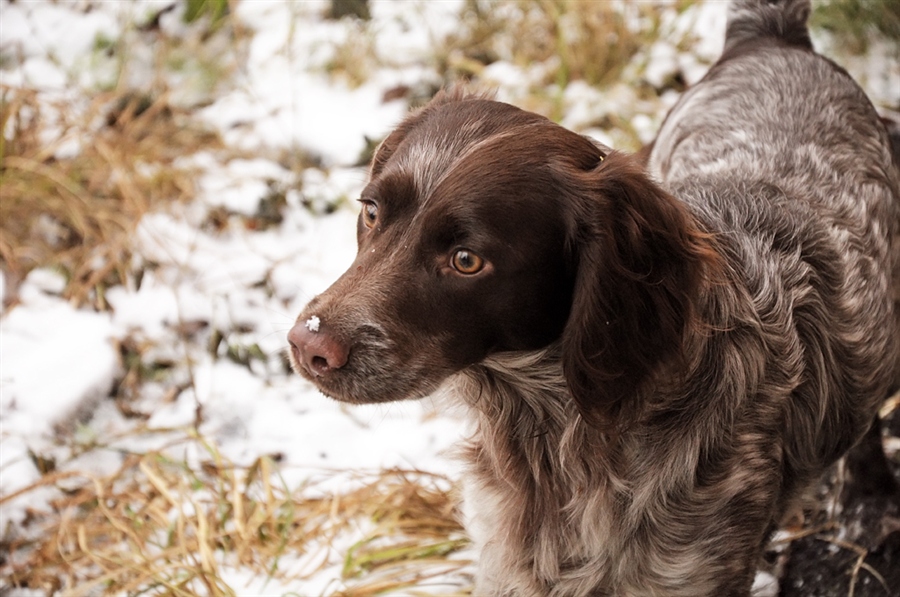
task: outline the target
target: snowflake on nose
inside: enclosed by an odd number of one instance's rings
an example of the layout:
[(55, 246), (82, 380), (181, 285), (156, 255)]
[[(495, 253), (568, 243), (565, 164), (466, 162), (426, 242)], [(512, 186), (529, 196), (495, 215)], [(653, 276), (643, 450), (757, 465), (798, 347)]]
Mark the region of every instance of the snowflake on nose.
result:
[(308, 319), (305, 323), (305, 325), (309, 331), (315, 333), (319, 331), (320, 323), (320, 318), (314, 315)]

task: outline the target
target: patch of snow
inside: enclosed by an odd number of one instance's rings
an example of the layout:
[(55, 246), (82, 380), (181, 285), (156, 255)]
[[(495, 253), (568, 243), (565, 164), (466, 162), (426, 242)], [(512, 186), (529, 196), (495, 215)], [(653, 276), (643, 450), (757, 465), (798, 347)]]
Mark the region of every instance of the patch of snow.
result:
[(607, 147), (612, 148), (614, 144), (612, 137), (604, 130), (597, 128), (588, 128), (582, 130), (581, 133), (587, 137), (594, 140)]
[[(28, 486), (40, 480), (41, 474), (32, 461), (25, 437), (6, 435), (5, 430), (0, 437), (2, 444), (0, 451), (0, 469), (2, 473), (0, 477), (0, 496), (7, 496)], [(39, 491), (37, 495), (29, 493), (18, 498), (0, 508), (0, 528), (8, 530), (9, 526), (21, 524), (25, 517), (25, 507), (30, 504), (34, 506), (39, 506), (59, 494), (50, 488)], [(0, 412), (6, 409), (0, 403)]]
[(319, 168), (308, 168), (303, 173), (302, 178), (301, 195), (303, 203), (307, 205), (316, 213), (327, 211), (329, 207), (353, 200), (358, 198), (365, 184), (367, 177), (365, 170), (361, 168), (331, 168), (326, 170)]
[(266, 34), (254, 36), (250, 48), (247, 68), (237, 88), (224, 94), (201, 112), (204, 118), (222, 132), (226, 142), (240, 148), (255, 150), (265, 147), (297, 148), (319, 157), (328, 165), (352, 165), (358, 161), (368, 139), (379, 139), (401, 120), (406, 111), (405, 103), (398, 101), (383, 103), (383, 86), (367, 82), (354, 88), (330, 78), (323, 70), (330, 57), (322, 57), (321, 48), (347, 39), (349, 22), (325, 22), (320, 13), (301, 3), (265, 3), (265, 6), (241, 7), (238, 14), (246, 14), (253, 27)]
[(464, 0), (444, 0), (440, 2), (434, 2), (430, 0), (414, 0), (400, 3), (390, 0), (374, 0), (371, 4), (372, 19), (377, 23), (375, 39), (376, 49), (381, 56), (388, 56), (401, 63), (421, 62), (429, 59), (443, 40), (458, 29), (459, 15), (464, 6)]
[(261, 201), (273, 191), (273, 184), (285, 187), (291, 183), (291, 173), (272, 161), (263, 159), (236, 159), (224, 164), (207, 164), (206, 170), (199, 180), (199, 194), (210, 206), (223, 207), (233, 212), (251, 216), (258, 210)]
[(751, 590), (752, 597), (776, 597), (779, 593), (779, 582), (774, 576), (767, 572), (759, 571), (756, 575)]
[(655, 139), (657, 131), (659, 127), (659, 123), (654, 121), (651, 117), (645, 114), (637, 114), (631, 119), (631, 123), (641, 142), (645, 144), (649, 144)]
[(498, 61), (486, 66), (482, 72), (482, 76), (485, 81), (501, 88), (511, 88), (524, 87), (527, 83), (528, 76), (524, 69), (519, 66), (509, 62), (502, 61)]
[(714, 1), (707, 1), (691, 5), (682, 14), (679, 18), (684, 23), (683, 27), (687, 29), (696, 40), (691, 45), (690, 52), (682, 52), (696, 57), (704, 62), (706, 66), (703, 73), (688, 73), (687, 84), (693, 84), (700, 80), (697, 74), (702, 76), (711, 64), (715, 62), (721, 54), (724, 44), (727, 19), (727, 3)]
[[(241, 149), (257, 150), (263, 147), (299, 148), (322, 159), (328, 165), (353, 165), (360, 159), (367, 139), (380, 139), (401, 121), (406, 112), (405, 103), (398, 101), (383, 103), (383, 88), (368, 84), (354, 89), (330, 83), (324, 76), (300, 71), (286, 77), (264, 76), (248, 85), (253, 91), (236, 90), (202, 111), (202, 116), (221, 131), (227, 143)], [(248, 119), (255, 121), (252, 129), (241, 125)], [(289, 64), (285, 63), (282, 69), (290, 72)]]
[(193, 227), (183, 219), (172, 214), (157, 213), (149, 215), (142, 219), (136, 235), (138, 247), (145, 259), (160, 265), (170, 266), (163, 281), (169, 284), (183, 283), (189, 280), (197, 289), (218, 294), (226, 293), (240, 287), (252, 287), (264, 281), (270, 262), (263, 256), (248, 248), (247, 231), (226, 236), (226, 242), (221, 242), (213, 236)]
[[(121, 286), (110, 288), (106, 294), (106, 299), (113, 309), (112, 321), (119, 329), (123, 335), (137, 331), (143, 339), (161, 341), (167, 338), (167, 329), (176, 324), (181, 319), (189, 319), (189, 316), (181, 317), (176, 289), (169, 285), (160, 283), (152, 271), (145, 273), (140, 290), (133, 291)], [(210, 310), (208, 300), (205, 308), (197, 309), (204, 314)]]
[(560, 124), (565, 127), (576, 131), (580, 131), (601, 119), (610, 109), (606, 94), (583, 81), (575, 81), (567, 85), (563, 93), (563, 97), (566, 107)]
[(21, 71), (21, 76), (20, 85), (42, 89), (52, 89), (61, 88), (65, 86), (67, 82), (67, 78), (66, 74), (56, 63), (44, 58), (35, 58), (26, 62)]
[(0, 31), (0, 44), (6, 52), (15, 57), (25, 59), (21, 69), (0, 69), (0, 83), (26, 85), (40, 89), (61, 89), (66, 86), (72, 73), (89, 62), (98, 39), (115, 39), (121, 34), (121, 28), (116, 18), (108, 11), (101, 10), (85, 11), (79, 10), (73, 5), (69, 6), (46, 2), (3, 4), (3, 25)]
[[(52, 445), (51, 438), (57, 429), (71, 429), (90, 418), (103, 398), (107, 395), (120, 370), (114, 331), (109, 315), (77, 310), (61, 299), (43, 292), (42, 286), (57, 290), (58, 286), (53, 275), (41, 269), (24, 281), (19, 298), (24, 302), (9, 310), (0, 321), (0, 465), (0, 495), (9, 495), (39, 480), (40, 474), (32, 460), (30, 450), (44, 451)], [(6, 529), (8, 523), (22, 523), (26, 507), (39, 508), (58, 493), (55, 489), (44, 488), (23, 495), (5, 504), (0, 511), (0, 528)]]
[(19, 299), (24, 302), (40, 301), (45, 295), (58, 296), (63, 292), (67, 283), (66, 278), (59, 272), (51, 268), (37, 268), (29, 272), (19, 289)]
[(661, 39), (654, 42), (651, 46), (649, 53), (648, 62), (644, 71), (644, 77), (647, 82), (657, 89), (662, 88), (665, 83), (679, 72), (678, 58), (679, 54), (671, 42), (665, 39)]
[(814, 40), (815, 47), (827, 55), (834, 56), (839, 55), (837, 62), (849, 72), (860, 85), (864, 87), (869, 98), (876, 105), (884, 108), (895, 109), (900, 105), (900, 61), (897, 54), (897, 46), (888, 44), (884, 40), (876, 39), (871, 40), (866, 55), (846, 56), (841, 52), (841, 43), (825, 35), (817, 35)]
[(46, 296), (15, 307), (0, 320), (0, 352), (3, 356), (0, 407), (5, 431), (13, 430), (20, 435), (46, 435), (57, 425), (66, 425), (83, 414), (89, 414), (93, 403), (108, 393), (119, 370), (118, 356), (114, 343), (113, 327), (109, 315), (76, 310), (63, 300)]

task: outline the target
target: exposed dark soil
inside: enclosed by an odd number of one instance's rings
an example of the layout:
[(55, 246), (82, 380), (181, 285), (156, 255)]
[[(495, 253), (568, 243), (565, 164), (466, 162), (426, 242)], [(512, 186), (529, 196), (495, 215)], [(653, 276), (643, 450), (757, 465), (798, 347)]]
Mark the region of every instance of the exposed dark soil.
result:
[(780, 597), (900, 597), (900, 451), (883, 449), (900, 437), (900, 409), (894, 408), (875, 430), (840, 463), (825, 475), (818, 488), (817, 500), (806, 510), (804, 528), (788, 545), (773, 546), (768, 555), (780, 580)]

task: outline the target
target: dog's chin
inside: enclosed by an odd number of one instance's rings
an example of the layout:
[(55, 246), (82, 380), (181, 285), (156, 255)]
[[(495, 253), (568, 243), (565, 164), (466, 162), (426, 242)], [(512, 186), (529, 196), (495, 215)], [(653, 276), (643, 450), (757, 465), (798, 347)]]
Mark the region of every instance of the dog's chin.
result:
[(351, 404), (373, 404), (422, 399), (432, 393), (440, 386), (441, 380), (433, 382), (426, 378), (416, 376), (417, 374), (408, 370), (395, 375), (393, 369), (387, 369), (375, 375), (370, 373), (360, 374), (350, 367), (329, 371), (318, 376), (308, 371), (292, 358), (291, 363), (293, 370), (307, 380), (314, 384), (323, 395), (339, 402)]
[(318, 380), (312, 380), (322, 394), (332, 399), (340, 402), (359, 405), (364, 404), (373, 404), (395, 402), (421, 399), (430, 394), (434, 389), (429, 387), (405, 387), (393, 386), (381, 387), (375, 390), (357, 383), (324, 383), (320, 377)]

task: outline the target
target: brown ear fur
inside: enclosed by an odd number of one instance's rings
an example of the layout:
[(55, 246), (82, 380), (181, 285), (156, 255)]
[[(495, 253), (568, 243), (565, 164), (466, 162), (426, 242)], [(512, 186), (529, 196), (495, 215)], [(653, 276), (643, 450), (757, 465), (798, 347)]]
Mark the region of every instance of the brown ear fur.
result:
[(573, 249), (578, 263), (572, 307), (562, 338), (563, 364), (569, 388), (587, 421), (618, 429), (637, 420), (644, 409), (643, 389), (662, 365), (678, 361), (687, 327), (695, 324), (695, 304), (704, 282), (718, 269), (719, 258), (708, 235), (700, 230), (685, 206), (656, 185), (633, 157), (614, 152), (590, 171), (566, 173), (577, 181), (583, 212), (576, 215)]

